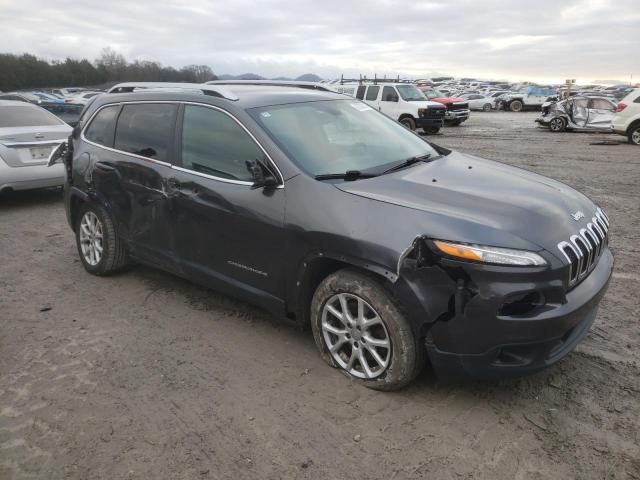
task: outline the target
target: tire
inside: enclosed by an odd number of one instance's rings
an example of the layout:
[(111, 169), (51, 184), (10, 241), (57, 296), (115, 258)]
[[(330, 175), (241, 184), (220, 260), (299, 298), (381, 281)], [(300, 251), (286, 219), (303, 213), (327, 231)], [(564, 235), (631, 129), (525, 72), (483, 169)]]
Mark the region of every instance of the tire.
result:
[(440, 131), (440, 127), (424, 127), (423, 130), (424, 133), (428, 135), (432, 134), (436, 134)]
[[(128, 263), (126, 247), (122, 239), (118, 236), (112, 220), (107, 211), (102, 207), (90, 204), (84, 204), (79, 211), (75, 228), (77, 249), (82, 263), (87, 272), (99, 276), (109, 275), (123, 269)], [(103, 251), (100, 253), (96, 242), (98, 242)]]
[(454, 120), (447, 125), (450, 126), (460, 126), (462, 122), (461, 120)]
[(549, 127), (552, 132), (562, 132), (566, 130), (567, 123), (565, 119), (561, 117), (555, 117), (551, 119), (549, 123)]
[(523, 107), (523, 105), (522, 101), (518, 100), (513, 100), (509, 105), (509, 109), (514, 112), (518, 112), (522, 111)]
[(629, 129), (628, 134), (628, 139), (630, 143), (636, 145), (640, 145), (640, 124), (636, 124)]
[(405, 117), (400, 120), (400, 123), (410, 130), (415, 132), (416, 126), (415, 121), (413, 118), (409, 117)]
[[(372, 277), (353, 269), (344, 269), (330, 275), (321, 282), (314, 294), (311, 306), (311, 323), (314, 339), (324, 361), (356, 382), (373, 389), (389, 391), (399, 389), (411, 382), (421, 371), (425, 362), (425, 348), (380, 282)], [(356, 317), (361, 310), (364, 314), (362, 318), (369, 321), (369, 327)], [(342, 316), (346, 306), (348, 312), (347, 319), (341, 320), (331, 310)], [(335, 353), (331, 353), (330, 346), (337, 347)], [(372, 354), (372, 350), (377, 353), (378, 361)], [(386, 339), (388, 347), (382, 346)]]
[(482, 109), (485, 112), (490, 112), (492, 109), (492, 105), (489, 103), (488, 103), (484, 105)]

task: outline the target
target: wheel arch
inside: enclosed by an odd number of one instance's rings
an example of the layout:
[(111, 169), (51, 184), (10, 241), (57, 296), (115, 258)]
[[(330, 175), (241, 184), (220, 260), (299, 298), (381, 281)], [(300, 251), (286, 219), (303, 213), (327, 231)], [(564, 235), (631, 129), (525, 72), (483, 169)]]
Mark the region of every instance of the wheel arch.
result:
[(629, 135), (633, 130), (639, 126), (640, 126), (640, 118), (635, 120), (630, 123), (626, 130), (626, 134)]
[(396, 273), (383, 267), (355, 258), (321, 252), (317, 252), (306, 257), (301, 264), (293, 288), (293, 294), (289, 297), (293, 303), (288, 309), (290, 313), (294, 315), (296, 321), (301, 327), (306, 328), (310, 325), (310, 307), (313, 296), (319, 284), (330, 275), (345, 268), (352, 268), (367, 274), (384, 284), (397, 280)]
[(398, 119), (399, 122), (403, 120), (408, 118), (414, 120), (415, 122), (416, 118), (412, 114), (406, 113), (404, 113), (400, 115)]

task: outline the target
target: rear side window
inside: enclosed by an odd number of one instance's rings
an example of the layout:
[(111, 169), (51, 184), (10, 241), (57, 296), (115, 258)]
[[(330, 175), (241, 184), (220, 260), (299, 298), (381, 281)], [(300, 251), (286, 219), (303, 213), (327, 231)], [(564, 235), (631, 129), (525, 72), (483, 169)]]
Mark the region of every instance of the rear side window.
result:
[(604, 110), (611, 110), (615, 107), (611, 103), (605, 100), (601, 99), (592, 99), (590, 108)]
[(120, 105), (113, 105), (102, 109), (96, 114), (91, 123), (85, 131), (84, 137), (90, 141), (104, 146), (111, 147), (113, 144), (115, 125), (118, 113), (120, 109)]
[(385, 86), (383, 89), (382, 94), (382, 101), (392, 101), (392, 99), (397, 97), (397, 94), (394, 88), (389, 86)]
[(364, 94), (366, 87), (364, 86), (359, 86), (357, 90), (356, 97), (356, 98), (361, 100), (364, 98)]
[(378, 86), (370, 86), (367, 91), (366, 98), (366, 100), (376, 100), (378, 96), (378, 94), (380, 87)]
[(640, 96), (638, 96), (634, 101), (634, 103), (640, 103)]
[(42, 126), (61, 125), (64, 123), (53, 115), (42, 109), (27, 104), (23, 105), (12, 105), (0, 106), (0, 128), (7, 127), (31, 127)]
[(130, 104), (123, 107), (117, 123), (114, 148), (141, 156), (162, 161), (168, 161), (168, 152), (173, 136), (177, 106), (173, 104)]
[(246, 161), (264, 159), (264, 154), (257, 144), (237, 122), (227, 115), (217, 110), (205, 107), (186, 105), (184, 111), (184, 116), (182, 132), (181, 150), (183, 167), (197, 172), (226, 179), (242, 181), (254, 181), (246, 165)]

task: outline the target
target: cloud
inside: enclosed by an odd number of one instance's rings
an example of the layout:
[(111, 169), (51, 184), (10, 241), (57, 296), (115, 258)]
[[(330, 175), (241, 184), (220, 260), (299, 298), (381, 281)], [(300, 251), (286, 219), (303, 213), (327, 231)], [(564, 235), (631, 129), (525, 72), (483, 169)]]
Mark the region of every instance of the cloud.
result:
[(293, 76), (312, 71), (328, 77), (363, 74), (424, 76), (435, 73), (498, 78), (551, 80), (558, 81), (567, 78), (617, 78), (640, 77), (640, 62), (635, 61), (640, 40), (640, 17), (635, 0), (617, 0), (615, 4), (601, 0), (552, 1), (444, 0), (404, 2), (389, 0), (224, 0), (177, 0), (173, 2), (116, 0), (58, 0), (54, 2), (39, 0), (0, 0), (0, 19), (3, 29), (0, 51), (18, 53), (29, 52), (49, 59), (76, 58), (95, 58), (104, 46), (111, 46), (131, 60), (151, 60), (178, 67), (194, 63), (210, 65), (216, 73), (242, 73), (250, 71), (268, 76)]

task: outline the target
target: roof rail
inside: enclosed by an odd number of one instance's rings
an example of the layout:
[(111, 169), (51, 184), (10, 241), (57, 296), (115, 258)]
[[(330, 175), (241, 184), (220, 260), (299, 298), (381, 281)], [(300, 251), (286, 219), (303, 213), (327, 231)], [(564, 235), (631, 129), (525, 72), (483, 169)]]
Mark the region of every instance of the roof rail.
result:
[(304, 88), (313, 90), (328, 91), (333, 92), (332, 90), (319, 83), (314, 82), (296, 81), (261, 80), (215, 80), (206, 82), (207, 85), (246, 85), (269, 86), (285, 86), (297, 88)]
[(223, 98), (228, 100), (237, 101), (238, 97), (228, 89), (207, 84), (191, 83), (154, 82), (153, 82), (127, 82), (117, 84), (110, 88), (106, 93), (128, 93), (140, 90), (160, 91), (168, 89), (175, 91), (198, 91), (203, 94)]

